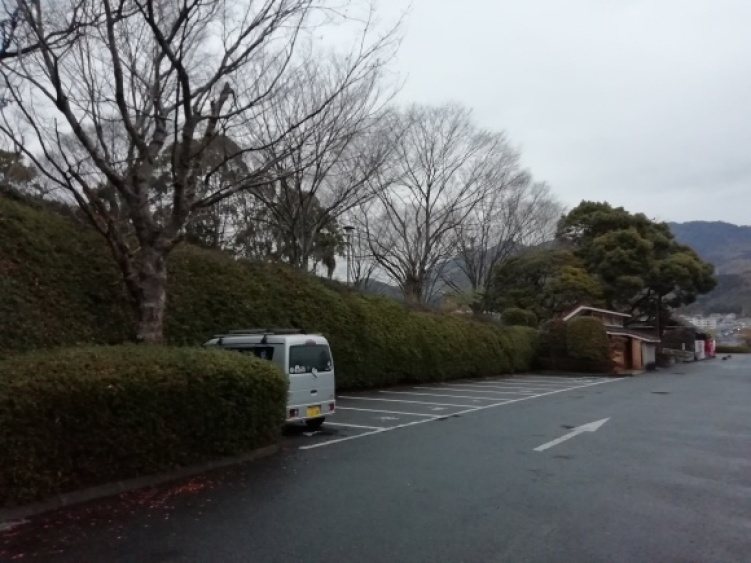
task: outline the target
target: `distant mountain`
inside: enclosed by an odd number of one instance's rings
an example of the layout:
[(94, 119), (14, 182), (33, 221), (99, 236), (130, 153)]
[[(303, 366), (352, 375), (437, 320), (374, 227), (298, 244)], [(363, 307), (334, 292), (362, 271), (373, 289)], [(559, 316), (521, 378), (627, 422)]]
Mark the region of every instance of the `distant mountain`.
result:
[(378, 280), (371, 279), (370, 278), (362, 289), (364, 292), (389, 297), (398, 300), (404, 300), (402, 290), (398, 287)]
[(708, 295), (700, 297), (696, 303), (686, 308), (686, 312), (721, 313), (732, 313), (751, 315), (751, 226), (740, 226), (724, 222), (693, 221), (682, 223), (668, 223), (677, 240), (694, 248), (701, 258), (713, 264), (718, 275), (718, 287)]
[(751, 272), (751, 226), (740, 226), (724, 222), (693, 221), (682, 223), (669, 223), (672, 232), (679, 241), (694, 248), (703, 259), (714, 264), (718, 274), (735, 274)]

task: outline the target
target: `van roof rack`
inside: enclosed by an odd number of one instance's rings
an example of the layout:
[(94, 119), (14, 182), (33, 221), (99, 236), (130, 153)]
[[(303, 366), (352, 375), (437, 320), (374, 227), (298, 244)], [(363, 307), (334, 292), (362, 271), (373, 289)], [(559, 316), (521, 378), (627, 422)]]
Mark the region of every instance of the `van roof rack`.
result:
[(301, 329), (293, 328), (269, 327), (271, 328), (259, 328), (237, 329), (228, 331), (225, 335), (275, 335), (298, 334), (306, 334), (306, 331)]
[(304, 329), (290, 328), (271, 327), (269, 328), (258, 328), (236, 329), (228, 331), (224, 333), (214, 335), (213, 338), (218, 338), (218, 344), (222, 346), (223, 339), (227, 337), (248, 336), (263, 336), (262, 343), (266, 343), (266, 336), (283, 335), (304, 334), (308, 334)]

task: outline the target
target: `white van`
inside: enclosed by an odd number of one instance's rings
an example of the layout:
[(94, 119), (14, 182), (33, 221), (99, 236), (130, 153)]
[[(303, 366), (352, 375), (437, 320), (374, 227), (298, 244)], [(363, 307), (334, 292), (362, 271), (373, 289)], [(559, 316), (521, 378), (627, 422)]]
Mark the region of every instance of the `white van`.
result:
[(280, 366), (289, 379), (289, 387), (287, 403), (287, 422), (303, 421), (311, 428), (320, 428), (326, 416), (335, 414), (335, 376), (332, 355), (326, 338), (319, 334), (307, 334), (297, 329), (247, 329), (229, 331), (227, 334), (217, 335), (203, 345), (208, 346), (219, 346), (272, 361)]

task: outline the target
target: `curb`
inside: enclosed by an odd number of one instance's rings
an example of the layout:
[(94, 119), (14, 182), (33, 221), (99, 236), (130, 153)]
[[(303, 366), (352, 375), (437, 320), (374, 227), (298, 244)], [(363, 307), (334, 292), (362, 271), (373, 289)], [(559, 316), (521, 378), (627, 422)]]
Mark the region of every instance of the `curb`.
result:
[(49, 499), (17, 507), (0, 509), (0, 531), (11, 527), (12, 521), (20, 521), (47, 512), (143, 488), (150, 487), (213, 470), (256, 460), (273, 455), (280, 450), (280, 444), (274, 444), (241, 455), (209, 461), (201, 464), (186, 467), (151, 475), (113, 482), (72, 492), (57, 495)]

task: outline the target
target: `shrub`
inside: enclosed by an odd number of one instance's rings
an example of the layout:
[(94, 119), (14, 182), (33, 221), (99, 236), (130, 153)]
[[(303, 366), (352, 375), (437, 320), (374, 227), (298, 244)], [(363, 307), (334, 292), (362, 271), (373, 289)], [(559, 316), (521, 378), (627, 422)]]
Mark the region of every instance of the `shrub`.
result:
[(561, 358), (567, 355), (567, 323), (561, 319), (556, 318), (547, 321), (542, 324), (540, 328), (539, 347), (539, 355), (548, 358)]
[(576, 317), (567, 322), (567, 352), (569, 357), (574, 359), (585, 360), (596, 362), (609, 360), (610, 356), (610, 350), (608, 338), (603, 324), (598, 319), (590, 317)]
[(507, 326), (528, 326), (529, 318), (526, 311), (520, 308), (508, 308), (502, 312), (501, 318), (503, 323)]
[(240, 453), (277, 441), (285, 416), (287, 378), (271, 363), (224, 350), (184, 349), (127, 345), (112, 347), (72, 348), (17, 356), (0, 364), (0, 505), (27, 502), (61, 492), (147, 474)]
[[(272, 326), (296, 327), (323, 333), (331, 343), (337, 370), (337, 386), (342, 389), (365, 388), (409, 382), (496, 375), (529, 369), (525, 362), (529, 354), (516, 348), (521, 340), (513, 329), (449, 315), (412, 311), (402, 303), (387, 298), (360, 293), (335, 282), (327, 282), (284, 265), (235, 260), (222, 253), (182, 245), (170, 256), (165, 336), (170, 344), (193, 346), (202, 344), (215, 333), (236, 328)], [(129, 336), (131, 316), (120, 276), (101, 237), (62, 216), (32, 208), (0, 197), (0, 288), (0, 356), (42, 348), (82, 344), (108, 344), (121, 342)], [(536, 343), (534, 332), (522, 331), (531, 338)]]
[(715, 349), (715, 354), (731, 354), (735, 353), (742, 354), (751, 353), (751, 349), (747, 346), (743, 345), (717, 345)]
[(537, 314), (533, 311), (528, 309), (524, 311), (527, 320), (526, 324), (530, 327), (536, 329), (539, 327), (539, 320)]
[(539, 332), (531, 327), (511, 327), (507, 333), (510, 343), (512, 370), (516, 372), (528, 371), (533, 364), (538, 353), (539, 343)]

